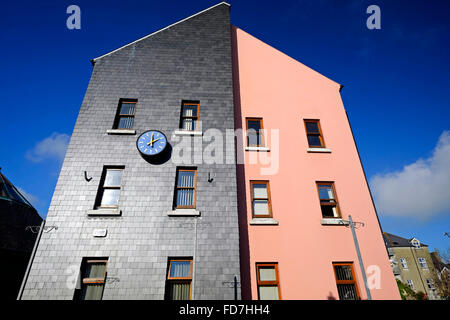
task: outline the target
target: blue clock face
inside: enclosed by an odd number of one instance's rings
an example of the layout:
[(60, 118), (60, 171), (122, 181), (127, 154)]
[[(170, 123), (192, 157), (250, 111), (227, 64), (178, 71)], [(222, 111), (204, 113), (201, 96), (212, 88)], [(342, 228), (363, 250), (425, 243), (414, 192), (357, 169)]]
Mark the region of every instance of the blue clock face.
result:
[(156, 155), (162, 152), (166, 148), (167, 142), (166, 136), (162, 132), (158, 131), (151, 130), (145, 132), (141, 134), (137, 140), (137, 147), (140, 152), (145, 155), (152, 156)]

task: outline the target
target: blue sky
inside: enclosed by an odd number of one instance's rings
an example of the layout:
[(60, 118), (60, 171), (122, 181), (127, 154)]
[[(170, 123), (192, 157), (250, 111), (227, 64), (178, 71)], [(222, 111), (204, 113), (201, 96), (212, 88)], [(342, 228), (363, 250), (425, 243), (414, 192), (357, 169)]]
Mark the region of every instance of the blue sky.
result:
[[(346, 1), (342, 0), (288, 1), (260, 1), (231, 1), (231, 22), (235, 25), (344, 86), (342, 97), (349, 116), (366, 173), (371, 184), (383, 229), (405, 237), (415, 236), (434, 248), (444, 251), (450, 246), (450, 239), (442, 235), (450, 230), (450, 134), (445, 130), (450, 130), (450, 56), (450, 2), (445, 0), (424, 1)], [(216, 1), (44, 1), (18, 1), (2, 3), (0, 69), (1, 126), (0, 165), (4, 174), (21, 189), (42, 215), (46, 215), (57, 179), (65, 149), (69, 140), (92, 70), (89, 59), (94, 58), (213, 5)], [(66, 25), (66, 7), (76, 3), (81, 9), (81, 30), (67, 30)], [(366, 28), (367, 8), (372, 3), (381, 8), (381, 30), (370, 30)]]

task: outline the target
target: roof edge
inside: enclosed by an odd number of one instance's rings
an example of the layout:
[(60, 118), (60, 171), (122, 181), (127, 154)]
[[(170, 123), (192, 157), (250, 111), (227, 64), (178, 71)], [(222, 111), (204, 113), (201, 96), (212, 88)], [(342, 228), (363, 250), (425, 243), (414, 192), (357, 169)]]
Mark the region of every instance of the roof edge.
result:
[(127, 44), (109, 52), (98, 57), (93, 59), (90, 59), (91, 63), (94, 65), (96, 61), (102, 58), (120, 50), (124, 48), (154, 35), (167, 29), (185, 21), (194, 17), (223, 4), (228, 6), (230, 7), (232, 6), (228, 3), (224, 1), (223, 1), (219, 3), (194, 14), (188, 17), (178, 21), (172, 24), (147, 35)]

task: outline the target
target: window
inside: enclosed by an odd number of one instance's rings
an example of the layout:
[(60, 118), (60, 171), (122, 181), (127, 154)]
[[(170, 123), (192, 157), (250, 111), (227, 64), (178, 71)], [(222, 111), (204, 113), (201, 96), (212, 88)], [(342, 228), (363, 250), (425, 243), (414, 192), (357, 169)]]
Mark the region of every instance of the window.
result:
[(272, 218), (272, 212), (270, 196), (270, 190), (268, 181), (250, 181), (251, 192), (252, 208), (252, 212), (253, 218)]
[(337, 286), (340, 301), (341, 300), (358, 300), (360, 299), (358, 290), (353, 269), (353, 263), (333, 263), (333, 265)]
[(335, 191), (334, 182), (317, 182), (317, 185), (320, 202), (321, 209), (323, 218), (340, 218), (340, 213), (337, 197)]
[(403, 269), (408, 269), (408, 267), (407, 262), (405, 258), (400, 258), (400, 261)]
[(103, 170), (102, 177), (98, 193), (96, 204), (96, 208), (118, 208), (119, 197), (121, 186), (122, 175), (124, 168), (122, 167), (105, 167)]
[(82, 263), (81, 272), (81, 291), (79, 294), (78, 299), (83, 300), (101, 300), (102, 298), (105, 282), (107, 268), (108, 258), (84, 258)]
[(418, 258), (419, 263), (422, 269), (426, 269), (428, 268), (427, 263), (425, 258)]
[(192, 258), (184, 259), (180, 258), (178, 259), (169, 259), (169, 263), (168, 268), (166, 286), (166, 300), (191, 300), (192, 269)]
[(281, 298), (279, 283), (278, 268), (278, 263), (256, 263), (258, 295), (259, 300), (280, 300)]
[(200, 103), (198, 102), (183, 102), (182, 105), (181, 121), (180, 128), (184, 130), (193, 131), (197, 130), (198, 128), (199, 112)]
[(407, 284), (410, 288), (414, 290), (414, 285), (412, 280), (407, 280)]
[(420, 242), (417, 240), (415, 239), (411, 242), (414, 248), (419, 249), (420, 247)]
[(247, 132), (247, 146), (252, 147), (263, 147), (264, 145), (263, 132), (263, 122), (261, 118), (247, 118), (246, 120)]
[(196, 208), (196, 191), (197, 169), (177, 169), (176, 187), (175, 196), (175, 208)]
[(319, 120), (304, 120), (306, 133), (309, 147), (312, 148), (325, 148), (325, 145), (322, 132), (321, 129)]
[(427, 287), (432, 290), (436, 289), (435, 288), (434, 284), (434, 280), (432, 279), (426, 279)]
[(135, 115), (137, 100), (131, 99), (122, 99), (119, 101), (119, 105), (114, 124), (113, 128), (116, 129), (129, 129), (133, 128), (133, 126)]

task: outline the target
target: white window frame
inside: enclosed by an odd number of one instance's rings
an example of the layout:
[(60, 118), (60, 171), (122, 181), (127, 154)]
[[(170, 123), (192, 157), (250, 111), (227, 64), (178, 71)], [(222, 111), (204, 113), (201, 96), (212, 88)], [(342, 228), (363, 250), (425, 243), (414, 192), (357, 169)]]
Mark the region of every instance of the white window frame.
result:
[(434, 290), (435, 288), (434, 284), (434, 280), (432, 279), (426, 279), (426, 281), (427, 285), (430, 290)]
[(400, 258), (400, 261), (403, 269), (407, 270), (408, 269), (408, 265), (406, 259), (404, 258)]
[(428, 269), (428, 266), (425, 258), (421, 257), (420, 258), (419, 256), (418, 261), (422, 269)]
[(414, 290), (414, 286), (413, 281), (408, 279), (409, 280), (405, 280), (407, 281), (407, 285), (413, 290)]

